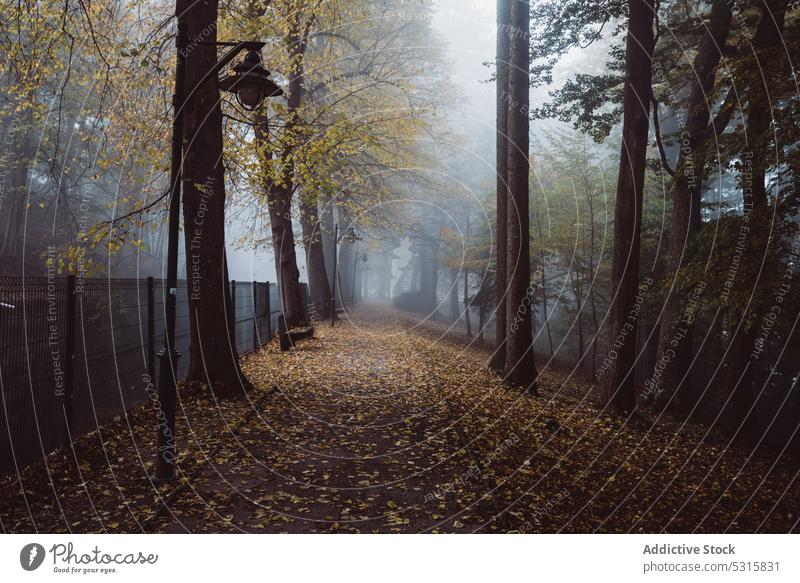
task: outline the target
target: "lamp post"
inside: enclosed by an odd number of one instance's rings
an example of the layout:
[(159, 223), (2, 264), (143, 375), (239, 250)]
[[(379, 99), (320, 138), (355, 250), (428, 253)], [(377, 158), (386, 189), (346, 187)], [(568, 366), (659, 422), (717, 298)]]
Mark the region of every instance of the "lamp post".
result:
[(365, 252), (361, 257), (361, 262), (363, 263), (362, 268), (359, 279), (358, 296), (360, 302), (363, 298), (362, 294), (366, 294), (368, 296), (368, 275), (369, 270), (367, 262), (368, 262), (368, 257)]
[[(331, 305), (331, 327), (335, 327), (336, 299), (336, 288), (338, 279), (337, 275), (338, 261), (338, 245), (341, 240), (346, 240), (353, 243), (362, 239), (351, 225), (346, 232), (340, 239), (339, 234), (339, 226), (337, 222), (335, 226), (334, 240), (333, 269), (333, 279)], [(353, 262), (353, 267), (355, 272), (356, 258), (354, 253)]]
[(352, 312), (355, 308), (356, 298), (356, 280), (358, 269), (358, 262), (357, 245), (356, 241), (352, 241), (352, 275), (351, 298), (351, 304), (350, 309)]
[(338, 248), (339, 228), (338, 222), (335, 226), (334, 239), (333, 262), (332, 294), (331, 301), (331, 327), (335, 327), (336, 311), (336, 293), (337, 271), (338, 264), (337, 263), (338, 255), (337, 246)]
[(158, 354), (160, 361), (158, 383), (158, 396), (160, 412), (158, 417), (157, 452), (155, 473), (150, 479), (155, 483), (167, 482), (174, 479), (175, 449), (175, 420), (177, 361), (180, 355), (175, 346), (178, 250), (183, 150), (183, 124), (184, 106), (204, 84), (213, 78), (241, 52), (247, 50), (248, 54), (242, 63), (234, 67), (234, 73), (218, 81), (222, 89), (235, 94), (240, 105), (245, 109), (254, 110), (267, 97), (281, 95), (282, 91), (269, 77), (269, 72), (262, 66), (259, 52), (265, 43), (257, 41), (227, 42), (208, 42), (202, 41), (198, 44), (231, 47), (205, 74), (196, 85), (186, 91), (186, 61), (189, 39), (187, 23), (179, 21), (176, 39), (176, 77), (174, 90), (171, 153), (170, 196), (168, 223), (168, 237), (165, 312), (165, 324), (164, 347)]

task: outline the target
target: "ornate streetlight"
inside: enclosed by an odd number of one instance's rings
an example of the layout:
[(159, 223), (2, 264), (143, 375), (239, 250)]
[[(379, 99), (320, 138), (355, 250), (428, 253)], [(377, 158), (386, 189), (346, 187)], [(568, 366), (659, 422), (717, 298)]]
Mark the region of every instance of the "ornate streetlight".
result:
[[(234, 67), (234, 73), (225, 77), (219, 81), (220, 88), (236, 95), (237, 101), (242, 108), (248, 111), (253, 111), (261, 104), (266, 97), (278, 96), (282, 94), (282, 90), (269, 77), (270, 73), (263, 67), (260, 54), (257, 50), (250, 50), (243, 61)], [(256, 43), (262, 45), (264, 43)]]
[(179, 21), (176, 39), (176, 78), (173, 99), (173, 113), (171, 155), (170, 197), (168, 226), (168, 236), (165, 313), (165, 329), (164, 348), (159, 352), (160, 362), (158, 385), (158, 395), (160, 410), (157, 438), (158, 448), (155, 473), (151, 480), (156, 483), (174, 480), (174, 467), (176, 455), (174, 434), (175, 428), (177, 359), (181, 356), (175, 347), (178, 249), (183, 151), (183, 124), (184, 106), (204, 84), (218, 75), (221, 70), (243, 51), (249, 51), (243, 62), (235, 66), (233, 73), (218, 81), (221, 88), (236, 95), (238, 101), (245, 109), (252, 110), (258, 107), (266, 97), (282, 95), (282, 91), (269, 77), (269, 72), (262, 66), (259, 52), (266, 43), (257, 41), (227, 42), (199, 42), (216, 46), (231, 47), (206, 73), (194, 87), (186, 90), (186, 57), (189, 44), (188, 24)]

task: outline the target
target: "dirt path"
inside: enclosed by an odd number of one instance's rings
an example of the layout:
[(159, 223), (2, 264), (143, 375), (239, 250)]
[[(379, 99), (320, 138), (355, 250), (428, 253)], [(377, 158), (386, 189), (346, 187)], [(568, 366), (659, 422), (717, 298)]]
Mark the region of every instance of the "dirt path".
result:
[(280, 387), (264, 401), (237, 437), (231, 436), (202, 472), (192, 479), (191, 488), (172, 505), (171, 512), (152, 529), (169, 532), (198, 531), (334, 532), (409, 532), (497, 528), (491, 517), (497, 512), (491, 499), (481, 499), (488, 485), (472, 448), (464, 448), (464, 434), (436, 382), (435, 370), (460, 365), (430, 351), (430, 341), (406, 330), (407, 325), (395, 315), (379, 318), (368, 310), (357, 323), (344, 322), (333, 332), (322, 326), (316, 338), (285, 354), (269, 350), (247, 362), (247, 376), (263, 385)]

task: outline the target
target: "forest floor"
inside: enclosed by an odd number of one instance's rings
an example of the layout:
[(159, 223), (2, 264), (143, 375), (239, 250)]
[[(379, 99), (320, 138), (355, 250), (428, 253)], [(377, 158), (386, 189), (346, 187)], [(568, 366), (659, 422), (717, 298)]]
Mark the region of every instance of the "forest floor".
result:
[(596, 409), (592, 385), (557, 371), (542, 371), (538, 398), (501, 384), (498, 376), (486, 370), (487, 350), (474, 347), (464, 335), (433, 324), (417, 325), (414, 317), (382, 306), (363, 305), (352, 320), (317, 328), (317, 336), (282, 354), (274, 343), (244, 360), (243, 369), (256, 388), (243, 399), (220, 403), (207, 396), (183, 394), (178, 430), (182, 454), (177, 483), (155, 487), (146, 480), (152, 454), (151, 409), (142, 408), (79, 443), (73, 452), (56, 454), (0, 486), (0, 524), (4, 532), (618, 532), (786, 532), (798, 529), (800, 506), (800, 460), (772, 450), (737, 447), (700, 426), (638, 416), (625, 422)]

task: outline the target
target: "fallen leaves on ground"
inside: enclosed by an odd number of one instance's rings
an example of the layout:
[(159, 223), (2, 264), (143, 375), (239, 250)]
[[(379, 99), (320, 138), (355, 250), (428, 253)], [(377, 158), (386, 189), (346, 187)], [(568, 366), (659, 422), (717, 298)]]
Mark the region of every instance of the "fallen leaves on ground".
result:
[(282, 354), (274, 344), (244, 360), (243, 369), (257, 389), (238, 401), (218, 403), (209, 398), (187, 397), (178, 430), (183, 485), (152, 487), (146, 479), (146, 461), (154, 448), (149, 422), (153, 412), (141, 409), (129, 415), (130, 429), (123, 419), (82, 440), (74, 457), (50, 456), (51, 485), (42, 466), (24, 471), (21, 481), (5, 484), (0, 516), (4, 531), (138, 532), (147, 518), (151, 532), (789, 532), (798, 521), (798, 460), (769, 449), (751, 450), (733, 445), (704, 427), (642, 417), (625, 422), (600, 412), (593, 404), (593, 386), (563, 373), (544, 370), (538, 398), (501, 384), (499, 378), (485, 368), (487, 354), (458, 335), (432, 324), (417, 325), (409, 315), (367, 305), (358, 310), (355, 321), (317, 327), (317, 336)]

